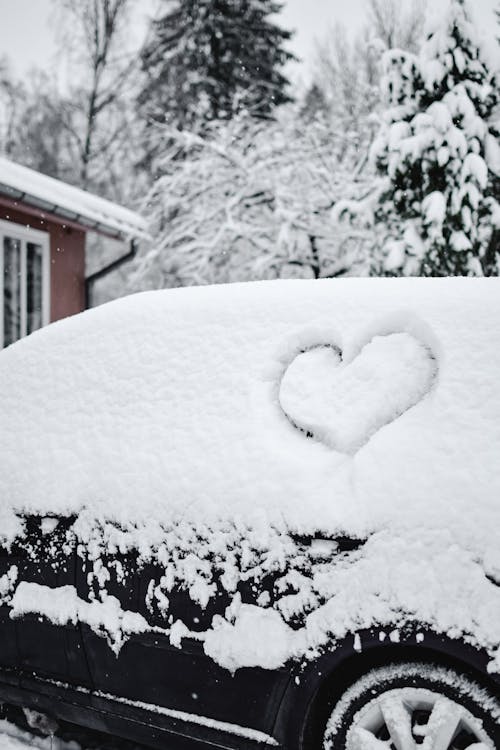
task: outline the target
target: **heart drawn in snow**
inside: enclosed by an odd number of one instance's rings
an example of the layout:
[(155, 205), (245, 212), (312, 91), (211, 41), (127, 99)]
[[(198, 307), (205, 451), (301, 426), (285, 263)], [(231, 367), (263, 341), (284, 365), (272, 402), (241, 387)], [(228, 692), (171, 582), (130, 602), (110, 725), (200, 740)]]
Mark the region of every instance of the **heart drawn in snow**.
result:
[(331, 345), (319, 345), (298, 354), (285, 371), (280, 384), (279, 399), (282, 410), (295, 427), (340, 452), (353, 454), (362, 446), (382, 427), (392, 422), (417, 403), (429, 392), (437, 372), (437, 364), (430, 350), (411, 334), (403, 332), (373, 337), (351, 362), (344, 362), (340, 349)]

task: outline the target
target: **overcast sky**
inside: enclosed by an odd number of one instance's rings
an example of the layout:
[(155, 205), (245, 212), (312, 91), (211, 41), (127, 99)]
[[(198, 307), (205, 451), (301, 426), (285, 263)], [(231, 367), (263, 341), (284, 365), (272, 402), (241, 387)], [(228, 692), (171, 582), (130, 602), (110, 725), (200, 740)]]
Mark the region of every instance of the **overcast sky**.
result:
[[(57, 71), (57, 59), (54, 32), (53, 4), (51, 0), (0, 0), (0, 55), (7, 54), (17, 74), (24, 75), (34, 65)], [(356, 29), (362, 24), (365, 13), (366, 0), (285, 0), (283, 20), (284, 25), (296, 31), (292, 50), (305, 61), (305, 72), (313, 51), (315, 39), (324, 35), (328, 27), (341, 20), (349, 29)], [(499, 0), (468, 0), (477, 21), (485, 35), (491, 37), (496, 27), (493, 12)], [(156, 5), (159, 0), (139, 0), (139, 9), (135, 24), (138, 36), (142, 36), (146, 26), (145, 19), (148, 11)], [(444, 8), (450, 0), (427, 0), (427, 6), (433, 13), (438, 8)]]

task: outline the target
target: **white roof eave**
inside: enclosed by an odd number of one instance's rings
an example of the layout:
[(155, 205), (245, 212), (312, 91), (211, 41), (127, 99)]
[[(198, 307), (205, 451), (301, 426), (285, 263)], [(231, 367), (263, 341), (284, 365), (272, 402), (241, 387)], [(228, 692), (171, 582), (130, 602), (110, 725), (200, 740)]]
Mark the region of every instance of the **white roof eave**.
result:
[(146, 222), (140, 214), (88, 192), (13, 162), (0, 156), (0, 194), (61, 218), (80, 224), (92, 231), (122, 238), (150, 238)]

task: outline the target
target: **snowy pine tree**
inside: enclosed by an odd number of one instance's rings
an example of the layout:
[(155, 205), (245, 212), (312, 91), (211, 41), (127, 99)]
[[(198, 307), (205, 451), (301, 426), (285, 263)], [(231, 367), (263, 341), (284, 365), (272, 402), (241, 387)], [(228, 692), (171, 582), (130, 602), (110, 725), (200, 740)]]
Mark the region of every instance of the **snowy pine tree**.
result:
[(143, 50), (142, 61), (147, 80), (140, 96), (140, 102), (149, 118), (161, 122), (167, 119), (178, 127), (194, 127), (201, 121), (229, 118), (239, 109), (244, 108), (257, 115), (266, 115), (277, 105), (291, 100), (286, 92), (288, 82), (281, 69), (284, 64), (293, 57), (282, 45), (291, 38), (291, 33), (277, 25), (268, 17), (281, 11), (281, 3), (270, 0), (164, 0), (168, 5), (166, 12), (153, 22), (151, 40)]
[(388, 233), (379, 256), (375, 261), (374, 273), (437, 275), (491, 275), (500, 273), (498, 234), (500, 223), (499, 191), (500, 187), (500, 154), (498, 120), (499, 91), (494, 76), (483, 57), (463, 0), (452, 0), (446, 23), (427, 38), (418, 57), (395, 49), (386, 54), (386, 89), (390, 102), (381, 131), (374, 145), (373, 152), (378, 170), (388, 179), (375, 212), (376, 223), (385, 225)]

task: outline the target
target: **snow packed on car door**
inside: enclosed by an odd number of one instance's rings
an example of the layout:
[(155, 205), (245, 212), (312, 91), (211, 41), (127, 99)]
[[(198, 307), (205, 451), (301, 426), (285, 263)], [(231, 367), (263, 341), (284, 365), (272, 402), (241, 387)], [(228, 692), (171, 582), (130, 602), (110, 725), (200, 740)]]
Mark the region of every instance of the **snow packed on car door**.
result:
[(75, 588), (76, 541), (72, 528), (74, 522), (72, 518), (28, 516), (24, 519), (25, 533), (11, 548), (8, 558), (16, 568), (15, 590), (10, 605), (10, 620), (14, 628), (16, 644), (15, 660), (23, 677), (49, 679), (75, 686), (90, 687), (89, 677), (78, 620), (71, 611), (71, 604)]
[(10, 602), (18, 577), (18, 559), (14, 557), (12, 549), (0, 545), (0, 668), (2, 681), (17, 683), (17, 670), (19, 659), (17, 644), (15, 623), (10, 617)]
[[(103, 618), (101, 634), (95, 626), (83, 625), (82, 630), (88, 662), (96, 692), (93, 702), (96, 708), (105, 708), (99, 703), (115, 697), (153, 710), (157, 707), (184, 712), (193, 716), (249, 727), (266, 732), (271, 731), (276, 711), (289, 678), (286, 670), (240, 669), (233, 674), (217, 664), (203, 652), (203, 644), (192, 638), (183, 639), (182, 644), (172, 645), (168, 635), (172, 624), (181, 619), (192, 631), (202, 631), (210, 627), (214, 615), (224, 613), (230, 599), (222, 591), (208, 602), (205, 608), (193, 602), (186, 590), (171, 590), (167, 596), (161, 593), (161, 582), (166, 572), (161, 565), (139, 562), (136, 554), (130, 553), (101, 557), (97, 563), (86, 560), (79, 581), (79, 596), (90, 600), (113, 601), (113, 606), (108, 605), (108, 613), (114, 612), (114, 617)], [(130, 616), (143, 618), (135, 621), (135, 632), (126, 633), (126, 622)], [(111, 633), (112, 624), (120, 630)]]

